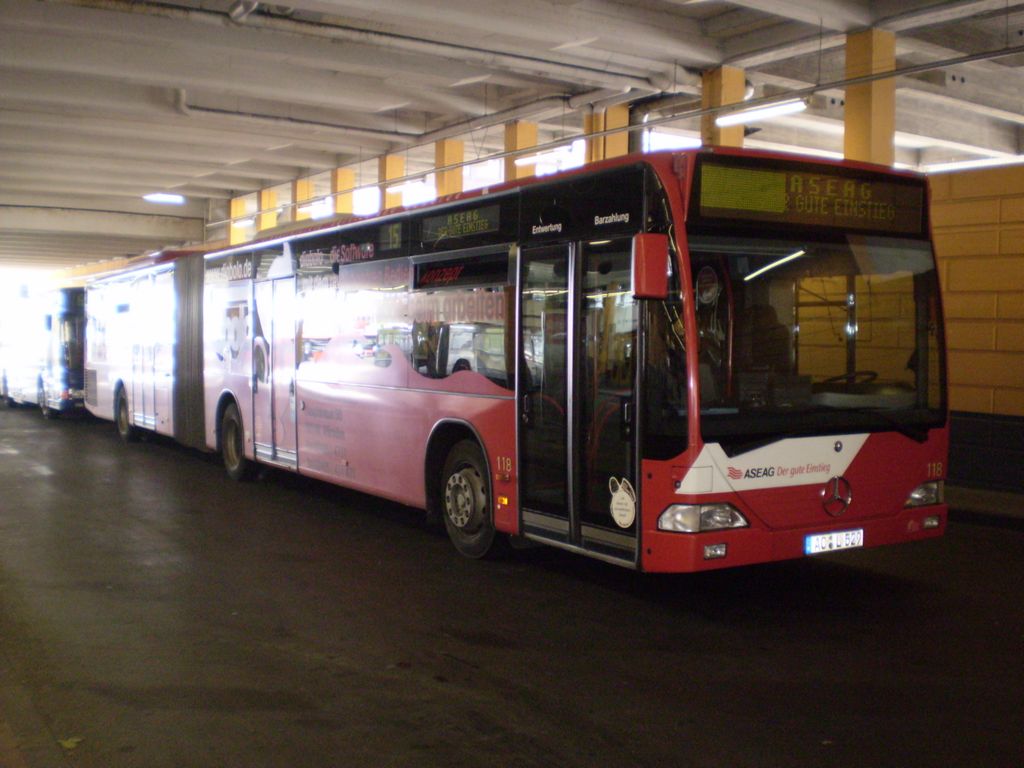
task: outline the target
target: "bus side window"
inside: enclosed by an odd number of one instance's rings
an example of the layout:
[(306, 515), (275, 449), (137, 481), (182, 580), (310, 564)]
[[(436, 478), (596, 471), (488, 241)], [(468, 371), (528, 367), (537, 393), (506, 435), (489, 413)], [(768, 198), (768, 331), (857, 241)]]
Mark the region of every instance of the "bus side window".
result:
[(438, 359), (441, 331), (441, 323), (415, 322), (413, 326), (413, 365), (415, 370), (422, 375), (432, 378), (437, 378), (445, 374), (439, 372)]
[(502, 387), (510, 387), (509, 362), (511, 346), (507, 342), (507, 329), (511, 304), (504, 289), (487, 286), (460, 286), (416, 294), (412, 303), (411, 366), (415, 372), (425, 377), (440, 379), (464, 372), (477, 373)]

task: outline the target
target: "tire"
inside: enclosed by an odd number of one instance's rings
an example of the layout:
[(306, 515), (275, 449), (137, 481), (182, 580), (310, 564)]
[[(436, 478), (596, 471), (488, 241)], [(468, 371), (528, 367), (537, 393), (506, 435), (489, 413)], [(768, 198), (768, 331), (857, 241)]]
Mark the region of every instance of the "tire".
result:
[(245, 456), (244, 443), (244, 430), (239, 411), (236, 404), (232, 402), (227, 405), (221, 418), (221, 451), (226, 472), (232, 480), (239, 481), (250, 479), (254, 473), (254, 463)]
[(48, 402), (47, 393), (44, 387), (40, 383), (38, 394), (38, 404), (43, 417), (50, 420), (57, 418), (60, 412), (48, 406)]
[(115, 422), (118, 433), (124, 443), (129, 443), (137, 441), (138, 437), (138, 432), (131, 422), (127, 396), (124, 389), (122, 388), (118, 390), (115, 407)]
[(475, 441), (463, 440), (453, 446), (446, 459), (443, 471), (441, 493), (441, 510), (446, 530), (456, 549), (464, 556), (475, 559), (483, 558), (495, 549), (496, 532), (493, 522), (489, 477), (482, 451)]

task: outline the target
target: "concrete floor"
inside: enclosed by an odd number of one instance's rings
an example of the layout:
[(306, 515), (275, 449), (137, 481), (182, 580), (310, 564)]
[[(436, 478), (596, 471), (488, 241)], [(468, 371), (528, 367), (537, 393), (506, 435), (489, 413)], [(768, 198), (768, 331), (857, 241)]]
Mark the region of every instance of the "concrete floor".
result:
[(84, 419), (48, 423), (29, 410), (0, 410), (0, 767), (99, 766), (713, 766), (1020, 765), (1023, 761), (1024, 706), (1019, 585), (1024, 582), (1024, 531), (955, 524), (941, 541), (699, 576), (651, 578), (551, 550), (536, 550), (491, 563), (464, 560), (412, 510), (276, 472), (250, 485), (231, 483), (215, 460), (160, 439), (122, 446), (111, 424)]

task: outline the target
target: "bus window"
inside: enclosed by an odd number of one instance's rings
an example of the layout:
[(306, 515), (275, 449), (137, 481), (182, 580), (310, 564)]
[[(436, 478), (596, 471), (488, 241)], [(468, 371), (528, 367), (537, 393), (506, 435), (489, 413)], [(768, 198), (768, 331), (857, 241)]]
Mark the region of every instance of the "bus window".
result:
[(502, 386), (511, 387), (508, 371), (508, 362), (505, 327), (504, 323), (418, 321), (413, 323), (409, 347), (414, 369), (422, 375), (432, 378), (445, 378), (459, 372), (476, 372)]
[(437, 379), (468, 372), (480, 374), (499, 386), (511, 389), (514, 381), (511, 374), (512, 352), (511, 338), (508, 331), (513, 303), (510, 299), (508, 251), (494, 252), (468, 253), (455, 258), (434, 259), (415, 264), (414, 290), (410, 295), (410, 309), (412, 321), (411, 366), (419, 375)]

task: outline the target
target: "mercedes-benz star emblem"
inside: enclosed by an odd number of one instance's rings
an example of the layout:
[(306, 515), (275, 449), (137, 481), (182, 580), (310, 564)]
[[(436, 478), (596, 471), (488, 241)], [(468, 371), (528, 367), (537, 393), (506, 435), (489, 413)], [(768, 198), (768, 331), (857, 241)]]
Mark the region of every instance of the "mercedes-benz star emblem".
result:
[(821, 490), (822, 505), (825, 511), (832, 517), (839, 517), (848, 509), (852, 499), (852, 488), (849, 482), (844, 477), (836, 476), (830, 479)]

